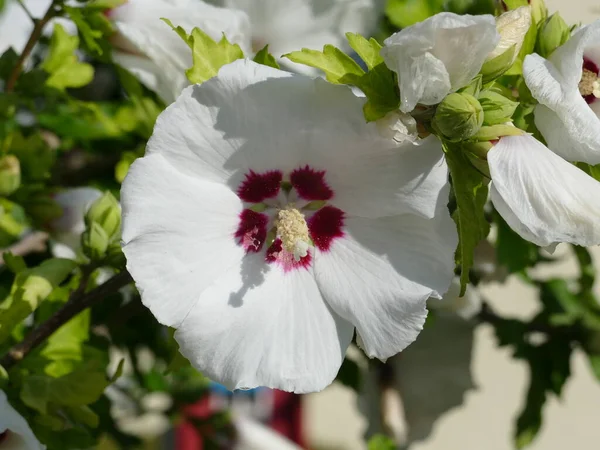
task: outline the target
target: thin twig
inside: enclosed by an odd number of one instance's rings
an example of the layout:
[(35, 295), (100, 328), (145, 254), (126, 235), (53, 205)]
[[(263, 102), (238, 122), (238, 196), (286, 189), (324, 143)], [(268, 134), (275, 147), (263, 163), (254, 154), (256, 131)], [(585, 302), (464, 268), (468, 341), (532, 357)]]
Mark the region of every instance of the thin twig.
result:
[(35, 18), (26, 5), (25, 6), (24, 0), (17, 0), (21, 7), (30, 19), (35, 23), (37, 19)]
[[(124, 270), (110, 279), (106, 282), (87, 293), (84, 293), (85, 287), (74, 292), (68, 302), (58, 311), (45, 322), (35, 329), (21, 342), (12, 347), (0, 360), (0, 366), (7, 370), (19, 361), (23, 359), (26, 355), (43, 342), (63, 325), (84, 310), (102, 301), (106, 296), (115, 292), (133, 281), (129, 273)], [(80, 286), (86, 284), (85, 280)]]
[(56, 14), (54, 3), (53, 1), (45, 14), (40, 20), (36, 20), (34, 28), (24, 48), (7, 80), (5, 92), (9, 93), (13, 91), (20, 75), (22, 72), (24, 64), (42, 34), (44, 27)]
[(7, 248), (0, 250), (0, 267), (4, 264), (3, 254), (9, 252), (13, 254), (13, 255), (22, 256), (37, 252), (44, 252), (47, 247), (48, 233), (39, 231), (26, 235), (23, 239)]

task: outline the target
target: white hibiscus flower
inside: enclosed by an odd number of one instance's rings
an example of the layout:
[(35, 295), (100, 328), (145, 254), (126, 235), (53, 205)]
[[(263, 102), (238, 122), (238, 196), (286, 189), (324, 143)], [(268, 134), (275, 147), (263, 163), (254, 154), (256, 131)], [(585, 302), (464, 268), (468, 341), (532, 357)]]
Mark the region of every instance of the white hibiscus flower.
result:
[(440, 13), (412, 26), (406, 28), (386, 39), (381, 54), (387, 66), (398, 74), (401, 103), (400, 109), (404, 112), (411, 112), (418, 103), (432, 105), (439, 103), (450, 93), (466, 85), (476, 76), (488, 56), (496, 47), (500, 39), (494, 17), (490, 15), (473, 16), (448, 13)]
[(492, 181), (490, 191), (491, 199), (495, 207), (512, 229), (525, 239), (543, 247), (552, 246), (557, 243), (566, 242), (583, 246), (600, 245), (600, 183), (575, 166), (560, 157), (530, 135), (504, 137), (490, 150), (487, 157)]
[(548, 61), (535, 53), (524, 58), (523, 73), (526, 83), (532, 94), (540, 103), (535, 110), (535, 123), (551, 149), (569, 161), (580, 161), (595, 165), (600, 163), (600, 20), (581, 28), (564, 44), (553, 52)]
[(175, 100), (183, 88), (190, 84), (184, 72), (192, 66), (192, 54), (189, 46), (160, 18), (167, 18), (176, 26), (181, 26), (189, 33), (194, 27), (198, 27), (215, 40), (220, 40), (224, 33), (230, 42), (239, 44), (246, 53), (250, 48), (250, 26), (246, 14), (241, 11), (216, 7), (198, 0), (128, 0), (125, 4), (109, 11), (108, 16), (116, 27), (116, 32), (112, 39), (114, 61), (134, 74), (141, 82), (154, 91), (168, 104)]
[[(19, 54), (22, 52), (34, 28), (34, 24), (21, 5), (15, 0), (8, 0), (3, 10), (0, 10), (0, 55), (11, 47)], [(36, 18), (42, 18), (52, 3), (52, 0), (23, 0), (23, 2), (31, 14)], [(51, 34), (55, 23), (58, 22), (71, 34), (75, 34), (77, 31), (76, 27), (70, 20), (59, 18), (51, 21), (44, 29), (44, 34)]]
[(0, 450), (45, 450), (46, 446), (42, 445), (38, 440), (25, 420), (10, 404), (5, 393), (0, 390)]
[[(345, 36), (345, 32), (353, 32), (368, 36), (375, 30), (382, 11), (384, 2), (379, 0), (210, 0), (216, 4), (229, 8), (241, 10), (247, 13), (250, 18), (253, 50), (258, 51), (269, 43), (269, 51), (278, 58), (284, 54), (304, 48), (321, 50), (324, 45), (329, 44), (349, 50)], [(307, 66), (293, 63), (283, 58), (280, 63), (296, 72), (312, 74), (317, 71)]]
[(356, 97), (349, 88), (239, 60), (222, 68), (216, 78), (189, 88), (159, 117), (145, 157), (134, 162), (122, 187), (124, 253), (143, 300), (161, 323), (177, 328), (176, 336), (183, 354), (203, 373), (230, 388), (250, 388), (262, 385), (297, 392), (317, 391), (328, 385), (336, 375), (356, 326), (369, 357), (387, 358), (409, 345), (421, 331), (427, 312), (425, 306), (428, 297), (440, 298), (452, 282), (457, 234), (446, 207), (449, 190), (446, 167), (438, 140), (428, 139), (419, 146), (398, 143), (379, 134), (376, 124), (366, 124), (362, 112), (363, 99)]
[(56, 194), (53, 198), (63, 210), (62, 216), (49, 224), (49, 228), (51, 236), (51, 251), (55, 257), (73, 259), (77, 259), (81, 254), (81, 236), (85, 229), (84, 217), (91, 204), (102, 196), (102, 192), (94, 188), (86, 187), (79, 187), (65, 190)]

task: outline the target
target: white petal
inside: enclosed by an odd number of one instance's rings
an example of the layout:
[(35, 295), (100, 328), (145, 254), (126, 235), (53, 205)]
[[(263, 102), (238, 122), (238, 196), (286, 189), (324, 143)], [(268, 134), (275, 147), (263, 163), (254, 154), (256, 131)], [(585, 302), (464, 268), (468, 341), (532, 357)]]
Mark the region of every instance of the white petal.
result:
[(583, 58), (586, 48), (592, 46), (597, 46), (600, 41), (600, 20), (593, 23), (582, 28), (573, 34), (567, 42), (553, 52), (549, 59), (561, 75), (566, 86), (577, 86), (581, 79), (583, 64)]
[(45, 450), (46, 446), (42, 445), (38, 440), (25, 420), (9, 403), (5, 393), (0, 390), (0, 434), (9, 431), (5, 441), (2, 442), (2, 448), (7, 448), (33, 450)]
[[(392, 140), (373, 140), (373, 144), (363, 147), (363, 151), (354, 151), (352, 157), (332, 152), (331, 157), (337, 157), (337, 165), (332, 161), (327, 165), (333, 168), (327, 172), (327, 178), (336, 193), (331, 203), (350, 214), (365, 217), (375, 217), (390, 216), (406, 213), (415, 213), (427, 218), (432, 218), (440, 203), (447, 204), (449, 189), (448, 178), (448, 170), (443, 154), (440, 141), (435, 136), (430, 136), (416, 145), (405, 143), (399, 146), (391, 145)], [(349, 142), (346, 146), (346, 152), (350, 153), (353, 145)]]
[[(155, 0), (149, 3), (145, 0), (131, 0), (121, 6), (111, 10), (110, 16), (119, 34), (113, 41), (118, 48), (125, 51), (118, 52), (116, 62), (128, 69), (150, 88), (155, 90), (165, 102), (170, 103), (178, 96), (182, 88), (188, 84), (185, 72), (192, 64), (191, 50), (185, 43), (161, 18), (167, 18), (176, 26), (182, 26), (188, 33), (196, 26), (215, 40), (220, 40), (224, 33), (231, 43), (238, 43), (245, 52), (250, 49), (250, 27), (247, 16), (243, 12), (215, 7), (198, 0), (179, 0), (174, 3), (167, 0)], [(142, 64), (139, 60), (123, 57), (128, 53), (148, 57), (154, 64)], [(152, 79), (148, 73), (149, 69), (157, 72), (153, 75), (159, 85), (152, 86)]]
[(238, 436), (237, 442), (235, 448), (237, 450), (300, 450), (301, 448), (284, 437), (272, 429), (264, 425), (259, 422), (243, 416), (239, 416), (234, 418), (234, 422)]
[(525, 37), (531, 25), (531, 8), (528, 6), (523, 6), (516, 9), (505, 12), (496, 19), (496, 26), (501, 39), (494, 50), (486, 57), (488, 61), (504, 53), (510, 48), (514, 46), (514, 58), (516, 58), (521, 49)]
[(136, 160), (123, 183), (122, 192), (123, 218), (123, 250), (127, 258), (127, 267), (132, 275), (141, 294), (143, 303), (149, 308), (160, 322), (169, 326), (178, 326), (196, 302), (203, 291), (225, 270), (239, 263), (244, 253), (243, 249), (235, 242), (234, 234), (239, 224), (238, 214), (242, 211), (242, 204), (235, 194), (224, 186), (194, 178), (178, 171), (161, 156), (156, 154)]
[(315, 275), (323, 296), (336, 312), (355, 325), (363, 341), (363, 347), (369, 357), (387, 358), (397, 353), (413, 342), (421, 330), (427, 314), (426, 301), (431, 296), (439, 298), (447, 291), (454, 275), (454, 253), (457, 243), (456, 228), (447, 210), (442, 208), (434, 219), (428, 220), (412, 215), (406, 215), (381, 219), (345, 218), (345, 236), (334, 241), (329, 251), (315, 256)]
[(474, 16), (464, 15), (460, 16), (452, 13), (441, 13), (412, 26), (406, 28), (386, 39), (381, 53), (388, 67), (398, 73), (401, 98), (401, 111), (410, 112), (418, 103), (429, 104), (439, 103), (448, 93), (466, 85), (479, 71), (488, 54), (495, 48), (499, 40), (494, 19), (491, 15)]
[(522, 237), (540, 246), (545, 247), (558, 242), (567, 242), (584, 246), (600, 244), (600, 183), (555, 154), (530, 135), (503, 138), (488, 152), (488, 161), (492, 179), (491, 196), (493, 204), (512, 229)]
[(583, 56), (585, 48), (591, 41), (600, 39), (600, 22), (596, 25), (586, 27), (574, 35), (569, 41), (554, 52), (550, 60), (546, 60), (535, 54), (526, 56), (523, 66), (523, 74), (527, 85), (540, 104), (535, 111), (535, 123), (547, 142), (550, 149), (570, 161), (581, 161), (596, 165), (600, 162), (600, 119), (580, 94), (578, 86), (582, 74)]
[(376, 124), (365, 122), (362, 109), (365, 99), (356, 97), (346, 86), (334, 86), (320, 79), (295, 76), (248, 61), (240, 60), (222, 68), (218, 76), (200, 85), (186, 88), (178, 100), (160, 116), (147, 148), (148, 154), (161, 153), (182, 172), (226, 183), (235, 191), (249, 169), (256, 171), (281, 170), (285, 173), (306, 165), (325, 172), (325, 180), (334, 191), (333, 204), (348, 212), (367, 217), (373, 217), (414, 212), (430, 218), (440, 198), (447, 198), (447, 171), (439, 141), (432, 136), (419, 146), (403, 145), (381, 136)]
[(280, 267), (265, 264), (263, 254), (250, 254), (245, 257), (241, 266), (228, 271), (203, 293), (175, 334), (182, 353), (204, 374), (231, 389), (263, 386), (301, 393), (321, 390), (331, 383), (337, 373), (353, 334), (353, 327), (330, 310), (322, 298), (313, 276), (312, 269), (293, 269), (285, 274)]

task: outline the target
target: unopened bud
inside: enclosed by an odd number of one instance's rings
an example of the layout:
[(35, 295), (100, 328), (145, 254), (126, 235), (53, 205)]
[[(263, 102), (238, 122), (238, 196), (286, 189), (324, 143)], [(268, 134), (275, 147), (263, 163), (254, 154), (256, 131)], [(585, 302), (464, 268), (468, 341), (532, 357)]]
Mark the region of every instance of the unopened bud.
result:
[(557, 13), (555, 13), (546, 20), (541, 27), (538, 34), (538, 38), (536, 48), (537, 53), (541, 55), (542, 57), (547, 58), (559, 47), (569, 39), (571, 32), (569, 27), (561, 16)]
[(518, 103), (509, 99), (497, 92), (490, 90), (483, 90), (478, 97), (478, 100), (484, 112), (484, 125), (494, 125), (509, 122), (517, 107)]
[(476, 98), (469, 94), (463, 93), (454, 93), (447, 96), (438, 106), (434, 118), (434, 125), (443, 135), (451, 140), (460, 141), (468, 138), (476, 133), (482, 125), (484, 116), (482, 108)]
[(109, 243), (109, 237), (102, 226), (96, 222), (91, 222), (81, 237), (81, 243), (84, 254), (93, 261), (102, 259), (106, 254)]
[(115, 238), (120, 233), (121, 221), (121, 212), (119, 203), (110, 192), (107, 192), (91, 205), (85, 216), (85, 222), (87, 227), (89, 228), (95, 223), (102, 227), (109, 240)]
[(7, 196), (15, 192), (19, 188), (21, 181), (21, 172), (19, 159), (13, 155), (6, 155), (0, 159), (0, 196)]

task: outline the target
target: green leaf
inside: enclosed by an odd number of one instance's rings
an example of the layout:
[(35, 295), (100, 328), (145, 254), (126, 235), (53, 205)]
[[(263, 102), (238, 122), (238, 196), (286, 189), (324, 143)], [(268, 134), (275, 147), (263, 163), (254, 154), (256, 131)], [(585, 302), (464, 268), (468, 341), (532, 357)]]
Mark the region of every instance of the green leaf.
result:
[(268, 45), (265, 45), (254, 57), (253, 61), (259, 64), (279, 69), (280, 67), (275, 58), (269, 53), (268, 49)]
[(48, 56), (41, 66), (51, 76), (45, 81), (48, 86), (61, 90), (68, 88), (79, 87), (83, 86), (91, 82), (94, 74), (93, 67), (88, 64), (78, 62), (75, 52), (79, 45), (79, 37), (68, 34), (60, 24), (56, 23), (54, 27), (54, 32), (51, 39), (49, 52)]
[(385, 12), (389, 20), (398, 28), (405, 28), (414, 24), (422, 21), (444, 10), (444, 0), (388, 0), (386, 5)]
[(231, 44), (224, 35), (218, 43), (200, 29), (195, 27), (189, 36), (181, 26), (176, 27), (167, 19), (161, 19), (172, 28), (190, 47), (192, 51), (193, 66), (185, 72), (187, 77), (191, 83), (201, 83), (215, 76), (221, 67), (238, 59), (244, 58), (243, 50), (236, 44)]
[(21, 388), (20, 398), (25, 404), (43, 414), (47, 413), (49, 406), (57, 406), (78, 407), (91, 404), (100, 398), (104, 390), (110, 383), (103, 371), (91, 370), (86, 364), (63, 376), (56, 378), (45, 375), (32, 375), (25, 378)]
[(48, 297), (53, 290), (72, 272), (77, 265), (73, 260), (55, 258), (46, 260), (39, 266), (22, 271), (17, 274), (13, 283), (10, 294), (0, 305), (0, 342), (6, 339), (12, 328), (23, 320), (38, 307), (39, 303)]
[(346, 35), (349, 45), (359, 56), (367, 66), (369, 70), (384, 62), (382, 56), (379, 54), (382, 47), (374, 38), (367, 39), (359, 34), (348, 32)]
[(497, 212), (494, 217), (497, 225), (496, 254), (498, 263), (506, 267), (509, 273), (519, 272), (528, 267), (535, 265), (539, 260), (539, 251), (536, 245), (522, 238), (508, 226), (502, 217)]
[(349, 387), (357, 392), (361, 389), (361, 370), (357, 363), (349, 358), (345, 358), (336, 377), (336, 381), (337, 381), (348, 387)]
[(302, 64), (322, 70), (325, 74), (328, 81), (335, 84), (345, 84), (344, 77), (348, 80), (350, 74), (359, 77), (365, 74), (362, 68), (349, 56), (339, 49), (332, 45), (325, 45), (321, 51), (304, 48), (300, 51), (296, 51), (283, 55), (285, 57), (296, 63)]
[(377, 434), (370, 439), (368, 443), (368, 450), (396, 450), (397, 446), (392, 438), (381, 434)]
[(484, 214), (484, 206), (487, 200), (488, 186), (490, 180), (484, 176), (472, 166), (465, 154), (458, 145), (451, 145), (445, 142), (444, 149), (452, 180), (452, 186), (456, 201), (456, 209), (453, 214), (453, 218), (457, 226), (459, 238), (459, 243), (456, 253), (456, 262), (461, 265), (461, 289), (460, 296), (464, 295), (469, 279), (469, 271), (473, 265), (473, 256), (474, 250), (478, 243), (488, 235), (489, 225)]
[(2, 258), (5, 264), (9, 270), (15, 274), (17, 274), (27, 269), (27, 266), (23, 257), (19, 255), (14, 255), (10, 252), (5, 252), (2, 254)]
[(77, 7), (63, 6), (64, 10), (77, 27), (85, 45), (89, 51), (100, 56), (109, 52), (110, 46), (106, 38), (112, 33), (113, 29), (111, 23), (101, 10), (105, 9), (92, 4), (92, 7)]
[(365, 117), (368, 122), (377, 120), (383, 117), (388, 113), (398, 109), (400, 101), (395, 76), (393, 72), (389, 70), (385, 64), (381, 63), (365, 74), (361, 76), (357, 76), (354, 74), (348, 74), (341, 79), (341, 82), (355, 86), (362, 90), (367, 98), (367, 102), (363, 105), (363, 110)]
[(78, 406), (74, 406), (66, 407), (66, 412), (72, 421), (83, 424), (92, 428), (97, 428), (99, 424), (99, 418), (97, 414), (91, 409), (85, 405), (80, 405)]

